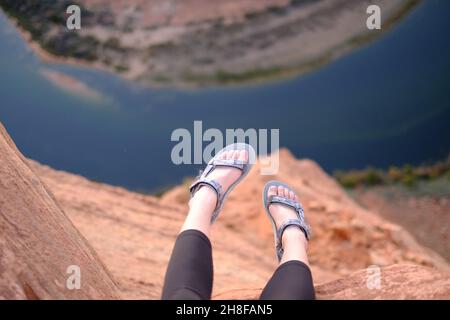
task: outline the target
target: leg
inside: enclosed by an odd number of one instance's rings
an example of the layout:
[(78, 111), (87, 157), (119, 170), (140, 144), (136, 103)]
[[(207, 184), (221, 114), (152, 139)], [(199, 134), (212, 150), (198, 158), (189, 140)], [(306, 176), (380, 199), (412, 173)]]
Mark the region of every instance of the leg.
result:
[[(279, 266), (264, 289), (261, 295), (261, 299), (266, 300), (286, 299), (287, 300), (297, 300), (314, 299), (315, 295), (311, 272), (308, 265), (307, 249), (308, 243), (304, 233), (297, 226), (288, 226), (284, 232), (282, 238), (282, 244), (284, 251)], [(294, 210), (285, 206), (277, 204), (272, 204), (269, 208), (270, 212), (274, 219), (277, 226), (280, 226), (286, 219), (295, 219), (297, 216)], [(282, 196), (293, 200), (298, 201), (297, 196), (291, 191), (283, 187), (270, 187), (268, 193), (269, 196), (274, 195)]]
[(311, 300), (315, 299), (315, 294), (311, 272), (308, 265), (300, 259), (283, 259), (279, 266), (262, 292), (260, 299), (265, 300)]
[[(199, 189), (194, 195), (189, 204), (190, 209), (177, 239), (170, 259), (165, 278), (162, 296), (162, 299), (167, 300), (200, 299), (204, 300), (211, 298), (212, 287), (213, 283), (213, 265), (211, 244), (209, 239), (211, 226), (211, 216), (215, 209), (217, 201), (217, 195), (214, 190), (209, 187), (205, 186)], [(226, 191), (236, 179), (237, 180), (242, 172), (236, 168), (224, 167), (215, 168), (208, 177), (219, 182)], [(221, 157), (224, 159), (238, 159), (246, 161), (248, 159), (246, 151), (231, 151), (226, 153)]]
[(213, 279), (213, 270), (212, 251), (210, 242), (205, 234), (197, 230), (192, 229), (181, 232), (177, 239), (170, 259), (165, 278), (162, 296), (162, 300), (207, 300), (211, 298)]

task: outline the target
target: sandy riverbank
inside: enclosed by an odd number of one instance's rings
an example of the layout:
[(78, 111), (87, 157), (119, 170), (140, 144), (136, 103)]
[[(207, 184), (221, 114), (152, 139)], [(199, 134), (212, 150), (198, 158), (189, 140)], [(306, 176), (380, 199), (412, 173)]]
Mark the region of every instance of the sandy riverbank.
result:
[(68, 64), (77, 66), (97, 69), (103, 71), (110, 72), (111, 70), (105, 66), (100, 63), (94, 63), (71, 57), (62, 56), (58, 56), (51, 53), (42, 48), (42, 47), (37, 41), (33, 40), (31, 33), (23, 28), (19, 25), (16, 18), (10, 16), (6, 16), (11, 22), (24, 42), (25, 42), (29, 49), (42, 61), (46, 63), (55, 64)]
[[(105, 9), (113, 18), (115, 22), (111, 27), (98, 24), (84, 26), (79, 32), (80, 36), (94, 38), (99, 44), (93, 49), (98, 59), (92, 62), (67, 56), (54, 55), (43, 49), (41, 45), (32, 40), (30, 33), (15, 24), (23, 38), (41, 60), (51, 63), (68, 63), (111, 72), (129, 80), (133, 80), (152, 86), (167, 86), (190, 87), (209, 85), (224, 85), (261, 82), (296, 76), (314, 70), (371, 41), (387, 31), (415, 7), (421, 1), (415, 0), (379, 0), (375, 2), (382, 7), (383, 30), (379, 31), (368, 31), (365, 25), (367, 1), (341, 0), (331, 2), (323, 0), (298, 6), (286, 6), (286, 3), (279, 3), (279, 8), (269, 7), (264, 11), (259, 6), (257, 12), (252, 15), (248, 12), (237, 19), (228, 19), (225, 24), (219, 20), (208, 20), (202, 16), (193, 18), (185, 24), (176, 19), (177, 23), (160, 24), (151, 28), (145, 27), (146, 19), (141, 17), (142, 12), (148, 12), (150, 7), (155, 10), (156, 2), (151, 1), (137, 9), (135, 0), (129, 0)], [(125, 15), (135, 20), (133, 29), (124, 31), (119, 23), (125, 19)], [(91, 11), (102, 5), (104, 0), (89, 1), (82, 1)], [(228, 17), (227, 10), (219, 10), (224, 17)], [(130, 7), (124, 12), (116, 9)], [(266, 4), (274, 6), (269, 0)], [(61, 30), (52, 33), (66, 32)]]
[(40, 74), (42, 75), (55, 86), (69, 93), (89, 100), (94, 102), (98, 104), (106, 104), (111, 105), (112, 100), (107, 96), (101, 92), (93, 89), (83, 82), (74, 78), (63, 73), (48, 69), (44, 68), (40, 70)]

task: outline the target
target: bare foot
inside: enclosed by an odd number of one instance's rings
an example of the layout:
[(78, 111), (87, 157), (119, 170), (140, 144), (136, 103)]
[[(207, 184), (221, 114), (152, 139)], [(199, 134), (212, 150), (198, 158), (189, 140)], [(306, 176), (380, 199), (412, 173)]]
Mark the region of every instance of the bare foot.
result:
[[(223, 193), (242, 175), (242, 171), (239, 169), (231, 167), (219, 166), (207, 175), (207, 178), (213, 180), (217, 181), (222, 187)], [(204, 205), (209, 203), (214, 209), (217, 203), (217, 195), (215, 191), (211, 188), (207, 186), (202, 186), (194, 195), (190, 202), (190, 206), (195, 202), (200, 201)], [(222, 153), (218, 158), (223, 160), (232, 159), (240, 160), (244, 162), (248, 162), (248, 152), (245, 150), (231, 150)]]
[[(294, 209), (281, 204), (274, 203), (269, 206), (269, 210), (275, 222), (277, 229), (281, 226), (283, 222), (289, 219), (298, 219), (298, 215)], [(282, 237), (283, 248), (288, 240), (292, 240), (301, 241), (304, 245), (306, 250), (308, 242), (304, 233), (299, 227), (294, 225), (295, 226), (288, 226), (285, 230)], [(271, 186), (268, 191), (268, 197), (275, 195), (281, 196), (291, 200), (298, 201), (298, 199), (294, 192), (290, 191), (289, 189), (282, 186)]]

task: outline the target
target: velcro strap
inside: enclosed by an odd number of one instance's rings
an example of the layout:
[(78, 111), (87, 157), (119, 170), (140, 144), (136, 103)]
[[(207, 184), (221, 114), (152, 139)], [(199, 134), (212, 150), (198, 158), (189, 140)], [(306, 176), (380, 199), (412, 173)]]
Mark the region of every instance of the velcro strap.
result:
[(293, 208), (300, 216), (300, 218), (304, 219), (303, 218), (304, 214), (302, 206), (296, 201), (283, 197), (276, 195), (274, 195), (269, 198), (269, 204), (274, 204), (276, 203), (288, 206)]
[(309, 241), (310, 237), (310, 228), (305, 222), (298, 219), (289, 219), (284, 222), (283, 223), (277, 231), (277, 238), (276, 249), (279, 260), (281, 260), (284, 251), (282, 245), (282, 238), (283, 234), (287, 227), (292, 226), (296, 226), (304, 233), (307, 240)]
[(308, 228), (306, 224), (302, 221), (298, 219), (289, 219), (285, 221), (284, 221), (282, 225), (279, 228), (277, 232), (277, 237), (280, 243), (281, 243), (282, 236), (286, 228), (290, 226), (297, 226), (304, 232), (307, 239), (309, 239), (308, 230)]
[(233, 167), (242, 170), (244, 170), (246, 164), (248, 163), (241, 160), (235, 159), (215, 159), (212, 163), (212, 165), (217, 166), (222, 166)]
[(201, 186), (208, 186), (210, 187), (216, 192), (218, 200), (217, 202), (219, 203), (222, 196), (222, 186), (215, 180), (209, 179), (205, 177), (202, 177), (199, 179), (190, 186), (189, 190), (191, 194), (191, 198), (198, 191)]

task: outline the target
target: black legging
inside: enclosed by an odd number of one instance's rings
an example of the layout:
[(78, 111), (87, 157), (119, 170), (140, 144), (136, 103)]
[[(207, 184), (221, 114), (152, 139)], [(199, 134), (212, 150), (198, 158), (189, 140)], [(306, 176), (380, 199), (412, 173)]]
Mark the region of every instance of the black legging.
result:
[[(168, 265), (163, 288), (162, 299), (167, 300), (207, 300), (211, 299), (212, 286), (213, 282), (213, 269), (212, 250), (210, 241), (206, 235), (197, 230), (186, 230), (179, 234), (177, 239)], [(279, 266), (262, 292), (260, 299), (265, 300), (278, 300), (282, 299), (291, 300), (310, 300), (315, 298), (315, 293), (310, 270), (307, 265), (299, 261), (288, 261)]]

